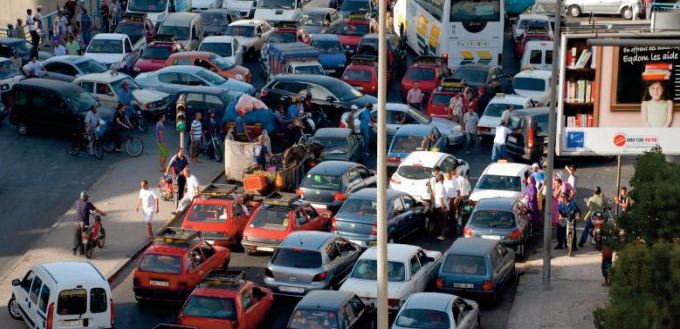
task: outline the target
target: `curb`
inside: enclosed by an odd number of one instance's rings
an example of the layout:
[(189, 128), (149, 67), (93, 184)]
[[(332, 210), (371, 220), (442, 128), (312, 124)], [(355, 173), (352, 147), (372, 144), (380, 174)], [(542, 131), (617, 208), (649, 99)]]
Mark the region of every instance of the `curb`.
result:
[[(151, 241), (145, 241), (136, 246), (133, 252), (128, 255), (127, 259), (120, 262), (114, 267), (112, 273), (108, 275), (107, 280), (110, 284), (117, 279), (130, 262), (142, 253), (151, 243)], [(162, 230), (170, 226), (174, 223), (180, 218), (182, 214), (176, 214), (169, 219), (164, 222), (166, 223), (162, 225), (160, 229)], [(221, 171), (216, 177), (211, 180), (210, 184), (216, 183), (220, 177), (224, 176), (225, 172)]]

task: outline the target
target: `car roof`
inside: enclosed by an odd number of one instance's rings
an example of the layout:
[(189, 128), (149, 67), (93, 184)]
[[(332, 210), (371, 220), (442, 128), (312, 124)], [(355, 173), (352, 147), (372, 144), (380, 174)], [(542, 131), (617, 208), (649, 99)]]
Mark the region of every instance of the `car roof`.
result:
[(214, 53), (205, 51), (183, 51), (181, 52), (177, 52), (170, 55), (169, 58), (207, 58), (211, 56), (216, 56)]
[(204, 94), (211, 94), (220, 95), (224, 94), (224, 90), (218, 87), (206, 86), (185, 86), (185, 87), (179, 90), (178, 93), (183, 93), (192, 92)]
[(301, 74), (280, 74), (282, 75), (277, 75), (272, 78), (272, 81), (283, 81), (310, 82), (323, 85), (324, 87), (333, 84), (338, 83), (339, 79), (323, 75)]
[(506, 94), (496, 94), (488, 104), (504, 104), (521, 105), (523, 106), (529, 102), (531, 98), (523, 96)]
[(161, 24), (161, 26), (174, 26), (178, 24), (183, 24), (194, 19), (194, 17), (200, 17), (200, 14), (196, 13), (184, 12), (174, 12), (176, 13), (171, 13), (167, 15), (165, 19)]
[(427, 168), (432, 168), (444, 158), (449, 156), (449, 154), (441, 152), (423, 151), (414, 151), (409, 154), (401, 163), (401, 165), (420, 165)]
[(122, 33), (101, 33), (94, 35), (92, 39), (112, 40), (122, 40), (127, 37), (127, 35)]
[(331, 160), (321, 162), (312, 168), (308, 171), (308, 175), (312, 174), (336, 176), (340, 175), (344, 173), (351, 168), (357, 165), (357, 163), (345, 161), (339, 161)]
[(194, 73), (202, 70), (203, 68), (197, 66), (189, 65), (172, 65), (170, 66), (164, 67), (154, 72), (157, 72), (155, 73), (168, 72), (175, 72), (190, 73)]
[(311, 37), (312, 40), (327, 41), (331, 41), (340, 40), (338, 35), (332, 34), (312, 34)]
[(552, 50), (553, 46), (553, 41), (551, 40), (528, 40), (525, 45), (525, 50), (532, 48), (529, 46), (538, 45), (540, 46), (536, 46), (532, 47), (535, 49), (538, 48)]
[(259, 25), (265, 23), (265, 21), (264, 20), (254, 19), (242, 19), (244, 20), (239, 20), (231, 23), (229, 26), (252, 26)]
[(203, 39), (202, 43), (215, 42), (230, 42), (235, 38), (232, 36), (224, 35), (220, 35), (218, 36), (207, 36)]
[(419, 124), (404, 124), (406, 125), (401, 125), (394, 135), (395, 136), (407, 136), (411, 135), (416, 136), (423, 136), (429, 134), (434, 127), (429, 125)]
[(56, 262), (41, 264), (37, 265), (47, 272), (56, 283), (79, 283), (77, 284), (96, 282), (106, 282), (106, 280), (93, 264), (86, 261), (69, 261), (67, 262)]
[(19, 38), (7, 37), (3, 38), (0, 38), (0, 44), (4, 44), (15, 43), (22, 41), (27, 41), (27, 40)]
[[(420, 248), (416, 246), (412, 245), (402, 244), (395, 244), (391, 243), (387, 245), (388, 257), (388, 261), (395, 261), (399, 262), (404, 260), (407, 257), (416, 253)], [(369, 248), (363, 252), (359, 259), (377, 259), (377, 245)]]
[(456, 296), (449, 294), (433, 292), (418, 292), (420, 293), (415, 293), (408, 297), (407, 301), (403, 307), (405, 309), (422, 309), (435, 310), (444, 312), (448, 312), (449, 306), (453, 300)]
[(43, 63), (50, 62), (67, 62), (75, 64), (91, 60), (90, 58), (84, 56), (72, 55), (63, 55), (61, 56), (55, 56), (44, 60)]
[(334, 234), (328, 232), (314, 231), (298, 231), (290, 233), (279, 245), (279, 249), (284, 248), (295, 248), (299, 249), (316, 251), (320, 249), (328, 240), (334, 237)]
[(516, 163), (505, 162), (507, 163), (499, 162), (488, 164), (482, 175), (488, 174), (489, 175), (510, 176), (521, 177), (526, 170), (530, 168), (528, 164)]
[(489, 239), (477, 238), (463, 238), (461, 239), (456, 239), (446, 252), (448, 254), (456, 254), (477, 255), (482, 256), (494, 248), (498, 241)]
[(534, 70), (526, 69), (517, 73), (514, 78), (520, 77), (531, 78), (535, 78), (548, 81), (552, 76), (552, 72), (548, 70)]
[[(355, 198), (360, 199), (369, 199), (367, 200), (376, 199), (377, 197), (377, 189), (375, 188), (364, 188), (360, 190), (351, 194), (349, 197), (351, 199)], [(388, 200), (399, 194), (401, 194), (401, 192), (391, 189), (387, 189), (387, 198)]]
[(352, 130), (348, 128), (321, 128), (316, 131), (316, 133), (312, 136), (316, 138), (333, 137), (346, 137), (352, 134)]
[(516, 200), (515, 198), (501, 197), (493, 197), (491, 198), (486, 198), (480, 199), (476, 205), (474, 210), (512, 210)]
[(70, 82), (49, 79), (39, 78), (29, 78), (16, 83), (15, 86), (32, 86), (44, 88), (57, 91), (60, 94), (66, 94), (68, 95), (78, 93), (81, 91), (80, 87)]
[(118, 73), (114, 75), (111, 71), (100, 73), (93, 73), (84, 75), (77, 78), (73, 81), (82, 81), (82, 80), (102, 82), (110, 83), (116, 81), (126, 78), (132, 79), (133, 78), (123, 73)]
[(512, 116), (529, 117), (545, 115), (549, 115), (549, 107), (538, 107), (534, 108), (525, 109), (517, 110), (513, 110), (512, 115)]
[(325, 290), (314, 290), (309, 292), (300, 300), (296, 306), (296, 309), (314, 309), (332, 311), (338, 310), (342, 306), (344, 305), (346, 301), (354, 296), (354, 293), (347, 291)]

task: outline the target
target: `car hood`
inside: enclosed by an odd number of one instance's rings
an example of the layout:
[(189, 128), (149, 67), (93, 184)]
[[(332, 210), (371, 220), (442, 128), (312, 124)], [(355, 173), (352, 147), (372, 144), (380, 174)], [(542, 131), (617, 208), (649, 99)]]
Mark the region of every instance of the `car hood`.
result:
[(299, 15), (299, 11), (296, 9), (285, 9), (263, 8), (257, 8), (255, 12), (254, 19), (259, 19), (267, 21), (296, 21)]
[(501, 117), (497, 117), (493, 116), (483, 115), (480, 119), (478, 123), (478, 126), (486, 127), (490, 127), (494, 128), (500, 125), (501, 121)]
[(435, 126), (442, 134), (449, 134), (446, 132), (461, 132), (461, 128), (460, 124), (459, 124), (447, 119), (438, 117), (432, 117), (431, 125)]
[(255, 90), (255, 89), (251, 84), (243, 82), (233, 79), (226, 79), (228, 80), (224, 83), (217, 86), (228, 91), (234, 91), (246, 93), (250, 95), (254, 94)]
[(132, 92), (134, 98), (138, 101), (144, 104), (151, 103), (157, 101), (163, 100), (169, 96), (169, 94), (160, 91), (145, 89), (139, 89)]
[(495, 198), (503, 197), (504, 198), (518, 198), (521, 196), (521, 192), (513, 191), (494, 190), (474, 189), (469, 198), (470, 200), (475, 201), (479, 201), (480, 199)]
[(111, 54), (89, 53), (85, 53), (84, 56), (92, 59), (98, 62), (106, 65), (109, 64), (118, 63), (122, 61), (125, 56), (124, 54)]
[[(362, 298), (377, 298), (377, 285), (375, 280), (368, 280), (354, 279), (349, 277), (340, 288), (339, 291), (347, 291), (355, 293), (358, 296)], [(388, 282), (388, 299), (406, 299), (409, 291), (410, 281), (405, 281), (401, 282)]]

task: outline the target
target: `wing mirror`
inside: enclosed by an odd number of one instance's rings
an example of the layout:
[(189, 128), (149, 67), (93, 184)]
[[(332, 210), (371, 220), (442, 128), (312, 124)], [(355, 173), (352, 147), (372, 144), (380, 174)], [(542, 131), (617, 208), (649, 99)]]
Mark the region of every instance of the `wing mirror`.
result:
[(13, 279), (11, 283), (12, 285), (13, 286), (19, 286), (21, 285), (21, 281), (18, 279), (14, 279), (14, 281)]

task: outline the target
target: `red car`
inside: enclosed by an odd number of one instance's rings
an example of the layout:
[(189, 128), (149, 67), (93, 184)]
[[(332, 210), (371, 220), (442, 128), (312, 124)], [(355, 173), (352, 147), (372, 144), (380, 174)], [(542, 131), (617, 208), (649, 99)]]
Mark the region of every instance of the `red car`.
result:
[(187, 212), (182, 223), (182, 228), (202, 231), (201, 234), (209, 244), (226, 247), (239, 245), (245, 228), (250, 216), (259, 205), (259, 202), (247, 200), (244, 194), (236, 192), (237, 188), (235, 185), (219, 184), (210, 184), (198, 197), (194, 199), (191, 206)]
[[(345, 70), (342, 76), (342, 80), (353, 86), (358, 90), (368, 94), (377, 95), (378, 89), (378, 75), (377, 56), (371, 55), (354, 55), (351, 59), (351, 64), (345, 68)], [(388, 84), (391, 76), (388, 71)]]
[(282, 240), (286, 238), (289, 233), (296, 231), (329, 231), (332, 213), (325, 209), (315, 209), (306, 202), (300, 201), (296, 194), (276, 192), (264, 199), (263, 205), (258, 208), (252, 216), (243, 234), (242, 244), (246, 251), (251, 254), (258, 252), (274, 252)]
[(430, 96), (426, 106), (426, 114), (433, 117), (440, 117), (450, 119), (452, 114), (448, 112), (448, 107), (451, 99), (454, 95), (461, 92), (465, 86), (465, 84), (461, 79), (447, 78), (443, 78), (440, 84)]
[(516, 58), (522, 58), (526, 45), (528, 41), (549, 41), (553, 39), (549, 34), (545, 33), (532, 33), (528, 32), (523, 34), (519, 40), (515, 45)]
[(203, 329), (256, 329), (263, 320), (267, 317), (273, 303), (273, 295), (270, 290), (259, 286), (252, 282), (244, 279), (244, 272), (217, 270), (212, 270), (193, 291), (184, 304), (177, 317), (177, 324), (184, 326)]
[(212, 246), (200, 237), (200, 232), (178, 228), (168, 228), (153, 238), (153, 244), (145, 250), (134, 272), (133, 289), (136, 300), (141, 301), (148, 299), (175, 300), (183, 300), (211, 269), (227, 268), (230, 258), (230, 250), (224, 247)]
[(406, 95), (411, 88), (414, 82), (418, 82), (420, 90), (427, 95), (431, 94), (439, 86), (441, 79), (451, 76), (451, 72), (446, 65), (446, 61), (440, 57), (426, 56), (420, 56), (415, 58), (413, 63), (407, 70), (401, 82), (401, 89), (402, 99), (406, 100)]
[(161, 35), (154, 38), (154, 40), (145, 47), (140, 57), (134, 65), (132, 71), (133, 69), (134, 74), (153, 71), (163, 68), (166, 61), (172, 54), (183, 50), (182, 45), (166, 37)]
[(375, 24), (373, 20), (366, 20), (365, 15), (350, 15), (350, 19), (341, 22), (336, 26), (335, 34), (339, 36), (340, 42), (347, 56), (351, 56), (357, 53), (357, 48), (359, 43), (363, 36), (372, 33), (377, 32), (377, 24)]

